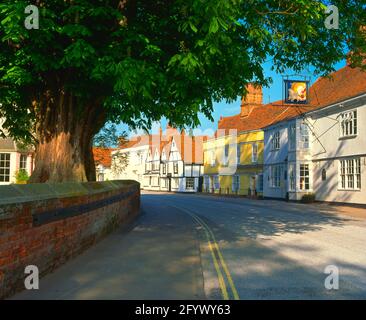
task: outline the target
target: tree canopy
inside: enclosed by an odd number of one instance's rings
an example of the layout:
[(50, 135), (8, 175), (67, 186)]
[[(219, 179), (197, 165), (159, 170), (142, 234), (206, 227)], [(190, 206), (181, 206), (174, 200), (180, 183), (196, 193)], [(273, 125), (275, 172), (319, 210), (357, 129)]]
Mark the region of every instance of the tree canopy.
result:
[[(33, 140), (40, 146), (65, 133), (75, 136), (77, 131), (83, 146), (81, 153), (88, 152), (93, 136), (108, 122), (123, 122), (133, 127), (147, 127), (164, 116), (172, 125), (193, 127), (199, 124), (198, 115), (201, 111), (210, 119), (214, 102), (223, 100), (232, 101), (242, 94), (246, 84), (254, 81), (264, 85), (269, 84), (262, 66), (269, 59), (276, 71), (283, 72), (287, 67), (299, 71), (312, 64), (318, 73), (326, 74), (351, 51), (355, 53), (352, 57), (354, 65), (359, 65), (365, 49), (365, 10), (364, 0), (332, 1), (340, 10), (340, 30), (330, 30), (325, 27), (327, 1), (303, 0), (284, 1), (274, 0), (52, 0), (43, 1), (2, 0), (0, 7), (0, 117), (6, 117), (5, 127), (15, 138)], [(31, 2), (39, 8), (39, 30), (24, 28), (25, 9)], [(46, 174), (40, 181), (48, 181), (50, 175)], [(47, 155), (50, 145), (43, 152), (43, 158)], [(81, 161), (91, 163), (90, 156)], [(89, 180), (94, 176), (85, 174)], [(83, 129), (75, 130), (83, 124)]]

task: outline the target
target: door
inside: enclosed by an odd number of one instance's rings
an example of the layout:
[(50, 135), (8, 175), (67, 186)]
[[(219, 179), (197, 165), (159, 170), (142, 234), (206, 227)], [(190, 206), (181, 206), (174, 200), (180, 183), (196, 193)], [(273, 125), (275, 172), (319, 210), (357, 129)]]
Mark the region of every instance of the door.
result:
[(203, 180), (204, 180), (202, 176), (198, 178), (198, 192), (200, 192), (200, 194), (203, 190)]

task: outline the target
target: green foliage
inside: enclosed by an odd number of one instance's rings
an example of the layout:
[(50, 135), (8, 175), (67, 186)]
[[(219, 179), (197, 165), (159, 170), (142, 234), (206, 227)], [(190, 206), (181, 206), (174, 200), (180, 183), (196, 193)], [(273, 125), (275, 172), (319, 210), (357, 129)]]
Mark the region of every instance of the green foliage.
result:
[(322, 1), (308, 0), (281, 1), (277, 0), (101, 0), (54, 0), (40, 1), (40, 30), (25, 30), (24, 25), (24, 10), (30, 1), (20, 0), (1, 0), (0, 8), (0, 117), (7, 117), (4, 126), (14, 137), (31, 140), (29, 129), (35, 126), (39, 120), (33, 102), (49, 90), (70, 92), (78, 99), (74, 108), (80, 112), (88, 101), (99, 101), (101, 114), (106, 114), (106, 121), (123, 122), (133, 127), (150, 127), (152, 122), (166, 116), (172, 125), (193, 127), (199, 124), (198, 113), (202, 112), (211, 119), (213, 101), (232, 101), (242, 94), (245, 84), (253, 80), (266, 86), (271, 81), (263, 75), (263, 63), (272, 59), (274, 69), (282, 73), (287, 67), (299, 71), (309, 64), (314, 65), (318, 73), (326, 73), (351, 50), (359, 54), (353, 58), (355, 64), (359, 63), (361, 54), (365, 52), (365, 36), (359, 27), (366, 24), (364, 5), (364, 0), (331, 1), (340, 8), (340, 30), (326, 30), (324, 23), (326, 17)]
[(20, 169), (20, 170), (16, 172), (15, 176), (16, 182), (16, 184), (20, 184), (25, 183), (29, 180), (29, 176), (27, 171), (23, 169)]
[(127, 133), (125, 132), (120, 133), (117, 128), (116, 125), (112, 124), (108, 124), (94, 137), (93, 141), (93, 145), (96, 147), (105, 148), (116, 148), (121, 145), (125, 143), (127, 140)]

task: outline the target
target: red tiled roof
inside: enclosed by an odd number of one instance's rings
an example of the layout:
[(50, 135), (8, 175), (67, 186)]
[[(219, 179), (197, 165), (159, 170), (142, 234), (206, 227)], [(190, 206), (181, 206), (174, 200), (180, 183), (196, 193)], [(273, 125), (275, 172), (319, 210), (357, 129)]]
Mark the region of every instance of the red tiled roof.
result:
[(99, 148), (95, 147), (94, 149), (93, 147), (93, 152), (94, 160), (96, 165), (102, 165), (105, 167), (111, 167), (112, 158), (111, 153), (116, 149), (108, 148)]
[(230, 117), (222, 118), (219, 122), (218, 129), (230, 130), (231, 129), (237, 129), (238, 132), (256, 130), (262, 129), (276, 123), (296, 117), (307, 112), (334, 104), (362, 94), (366, 92), (366, 73), (359, 68), (353, 68), (347, 66), (335, 72), (328, 77), (319, 78), (311, 87), (309, 93), (310, 105), (292, 105), (284, 104), (283, 101), (279, 101), (265, 105), (255, 106), (247, 117), (241, 117), (240, 114)]

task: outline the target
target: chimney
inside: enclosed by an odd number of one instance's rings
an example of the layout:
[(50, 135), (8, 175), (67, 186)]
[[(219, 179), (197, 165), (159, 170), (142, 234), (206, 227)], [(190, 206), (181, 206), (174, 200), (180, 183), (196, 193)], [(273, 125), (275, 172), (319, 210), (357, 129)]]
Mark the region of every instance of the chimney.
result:
[(254, 108), (263, 104), (263, 96), (262, 87), (257, 85), (251, 84), (249, 84), (246, 88), (247, 94), (246, 96), (242, 98), (241, 111), (241, 117), (248, 117)]
[(174, 136), (179, 134), (177, 129), (172, 127), (169, 123), (166, 128), (166, 134), (167, 138)]

